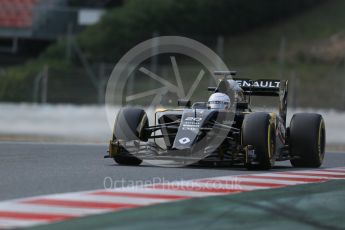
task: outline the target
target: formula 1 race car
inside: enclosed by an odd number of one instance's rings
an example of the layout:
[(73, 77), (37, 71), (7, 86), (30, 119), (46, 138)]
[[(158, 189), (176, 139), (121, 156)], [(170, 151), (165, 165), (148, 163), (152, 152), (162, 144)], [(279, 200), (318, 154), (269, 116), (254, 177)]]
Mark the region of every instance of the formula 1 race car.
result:
[[(288, 85), (287, 81), (281, 80), (261, 80), (233, 79), (229, 76), (236, 75), (236, 71), (216, 71), (215, 75), (221, 76), (217, 86), (208, 88), (213, 94), (222, 95), (225, 100), (192, 103), (188, 100), (179, 100), (178, 105), (184, 108), (160, 110), (154, 113), (154, 125), (150, 126), (147, 114), (143, 109), (130, 107), (123, 108), (118, 112), (115, 122), (112, 140), (110, 142), (107, 158), (113, 158), (119, 165), (138, 165), (147, 160), (166, 160), (183, 163), (184, 165), (195, 164), (209, 164), (214, 165), (226, 163), (233, 165), (242, 165), (249, 169), (260, 169), (267, 170), (273, 167), (275, 161), (282, 161), (289, 160), (294, 167), (320, 167), (323, 161), (325, 153), (325, 124), (321, 115), (310, 113), (298, 113), (293, 115), (289, 125), (286, 125)], [(279, 112), (258, 112), (253, 110), (251, 103), (251, 96), (279, 97)]]

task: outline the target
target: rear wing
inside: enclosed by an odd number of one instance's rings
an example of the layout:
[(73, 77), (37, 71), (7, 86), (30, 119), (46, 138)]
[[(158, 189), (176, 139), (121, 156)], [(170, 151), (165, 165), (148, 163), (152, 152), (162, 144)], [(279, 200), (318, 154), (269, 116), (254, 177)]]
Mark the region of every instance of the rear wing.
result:
[(258, 96), (278, 96), (280, 95), (281, 85), (284, 85), (284, 81), (278, 80), (260, 79), (260, 80), (240, 79), (234, 79), (238, 85), (242, 88), (243, 92), (245, 95)]
[(242, 88), (243, 92), (244, 95), (253, 96), (275, 96), (279, 97), (279, 111), (280, 115), (284, 121), (285, 124), (286, 120), (287, 108), (288, 86), (288, 81), (286, 80), (258, 79), (260, 80), (240, 79), (232, 79)]
[(208, 91), (209, 90), (217, 92), (221, 92), (223, 91), (228, 92), (229, 88), (229, 83), (225, 83), (232, 79), (238, 84), (238, 86), (242, 88), (244, 95), (248, 95), (249, 97), (248, 103), (250, 104), (250, 96), (275, 96), (279, 97), (279, 113), (285, 124), (286, 124), (287, 107), (288, 91), (288, 80), (280, 80), (264, 79), (254, 80), (248, 79), (230, 78), (236, 75), (236, 71), (214, 71), (214, 76), (223, 76), (222, 80), (219, 83), (217, 87), (209, 87)]

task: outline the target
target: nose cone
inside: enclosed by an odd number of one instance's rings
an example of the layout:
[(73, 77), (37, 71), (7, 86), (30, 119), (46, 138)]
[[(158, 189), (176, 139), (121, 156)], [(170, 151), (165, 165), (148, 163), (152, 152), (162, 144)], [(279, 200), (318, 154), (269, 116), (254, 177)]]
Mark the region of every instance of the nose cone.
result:
[(187, 150), (192, 148), (192, 147), (196, 142), (199, 136), (200, 130), (200, 129), (205, 121), (206, 116), (204, 116), (208, 113), (204, 110), (196, 109), (189, 109), (184, 111), (182, 116), (180, 125), (173, 144), (173, 149), (182, 150)]

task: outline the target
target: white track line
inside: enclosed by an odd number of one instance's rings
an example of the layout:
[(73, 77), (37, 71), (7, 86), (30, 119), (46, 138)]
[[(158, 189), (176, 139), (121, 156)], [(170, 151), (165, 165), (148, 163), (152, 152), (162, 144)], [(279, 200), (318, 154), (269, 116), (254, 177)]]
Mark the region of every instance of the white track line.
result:
[(14, 205), (10, 202), (2, 202), (0, 206), (0, 211), (22, 212), (26, 212), (40, 214), (38, 213), (55, 214), (64, 214), (76, 216), (81, 216), (95, 214), (99, 214), (105, 212), (111, 211), (113, 209), (103, 210), (98, 209), (82, 208), (75, 208), (67, 207), (69, 208), (55, 206), (51, 206), (35, 204), (17, 203)]
[(163, 190), (158, 190), (153, 188), (141, 187), (138, 188), (134, 187), (130, 187), (126, 188), (126, 187), (113, 190), (104, 190), (107, 191), (122, 191), (130, 193), (140, 193), (155, 194), (174, 195), (187, 196), (192, 198), (193, 197), (204, 197), (206, 196), (219, 195), (211, 192), (202, 192), (186, 191), (182, 191), (169, 189), (168, 185), (167, 188)]
[(268, 189), (269, 187), (260, 186), (246, 185), (241, 185), (240, 182), (237, 184), (231, 184), (225, 185), (227, 184), (221, 184), (217, 182), (203, 182), (201, 181), (197, 183), (199, 184), (197, 185), (202, 186), (206, 186), (213, 183), (216, 185), (213, 187), (223, 188), (227, 188), (237, 190), (249, 191), (263, 189)]
[(309, 179), (307, 178), (313, 179), (311, 178), (322, 179), (345, 179), (345, 174), (326, 174), (326, 172), (314, 172), (306, 171), (308, 172), (300, 171), (291, 171), (293, 172), (289, 172), (279, 173), (279, 175), (273, 175), (279, 177), (279, 176), (286, 177), (300, 178), (304, 178)]
[(334, 170), (345, 171), (345, 167), (338, 167), (334, 168), (325, 168), (320, 170), (328, 170), (329, 169)]
[(141, 198), (129, 197), (121, 196), (117, 197), (113, 196), (100, 196), (84, 194), (69, 194), (65, 195), (61, 194), (62, 195), (55, 195), (47, 197), (49, 199), (59, 200), (72, 201), (82, 201), (93, 202), (108, 203), (125, 204), (146, 205), (165, 202), (171, 201), (168, 199), (159, 199)]
[(263, 189), (266, 187), (260, 186), (241, 185), (239, 180), (235, 181), (237, 180), (231, 181), (228, 182), (230, 183), (221, 183), (216, 180), (209, 179), (207, 183), (202, 180), (198, 180), (187, 183), (172, 183), (167, 185), (166, 184), (167, 188), (172, 187), (186, 186), (191, 187), (198, 189), (199, 188), (201, 192), (206, 188), (207, 189), (227, 189), (232, 190), (230, 189), (237, 190), (245, 190), (247, 191), (259, 189)]
[(292, 171), (295, 172), (300, 172), (310, 174), (317, 174), (332, 175), (344, 175), (345, 177), (345, 171), (341, 172), (343, 171), (334, 172), (330, 172), (319, 170), (314, 170), (316, 171), (310, 170), (306, 171)]
[(49, 223), (45, 221), (25, 220), (22, 220), (6, 218), (1, 218), (0, 216), (0, 229), (9, 229), (23, 227), (27, 227), (44, 224)]
[[(305, 175), (294, 175), (283, 172), (279, 172), (281, 173), (268, 173), (260, 174), (260, 176), (276, 177), (278, 178), (297, 178), (314, 179), (323, 179), (323, 177), (321, 176), (318, 177)], [(247, 176), (242, 176), (245, 177), (249, 177), (252, 175), (245, 175)], [(281, 179), (283, 180), (285, 179)]]
[[(255, 178), (247, 178), (243, 176), (242, 177), (238, 177), (234, 180), (237, 181), (244, 181), (262, 183), (268, 183), (286, 185), (286, 186), (293, 185), (303, 184), (306, 182), (297, 181), (293, 181), (281, 180), (281, 181), (273, 179)], [(219, 177), (213, 178), (211, 179), (227, 180), (232, 181), (235, 179), (231, 176), (222, 176), (224, 177)], [(264, 175), (262, 174), (254, 174), (257, 175)]]

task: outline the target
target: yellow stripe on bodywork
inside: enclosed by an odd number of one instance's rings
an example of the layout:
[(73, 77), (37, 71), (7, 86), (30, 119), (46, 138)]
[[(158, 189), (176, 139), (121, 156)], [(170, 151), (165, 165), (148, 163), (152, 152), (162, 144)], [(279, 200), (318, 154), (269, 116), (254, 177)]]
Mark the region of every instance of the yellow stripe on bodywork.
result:
[(324, 121), (322, 118), (319, 126), (318, 141), (318, 149), (320, 160), (321, 158), (321, 140), (322, 130), (324, 127)]
[(277, 114), (273, 112), (272, 112), (268, 114), (270, 115), (270, 117), (268, 131), (268, 148), (269, 146), (268, 151), (270, 159), (271, 158), (273, 154), (271, 151), (271, 134), (270, 130), (272, 125), (274, 125), (274, 130), (276, 133), (276, 126), (277, 128), (276, 122), (277, 118)]

